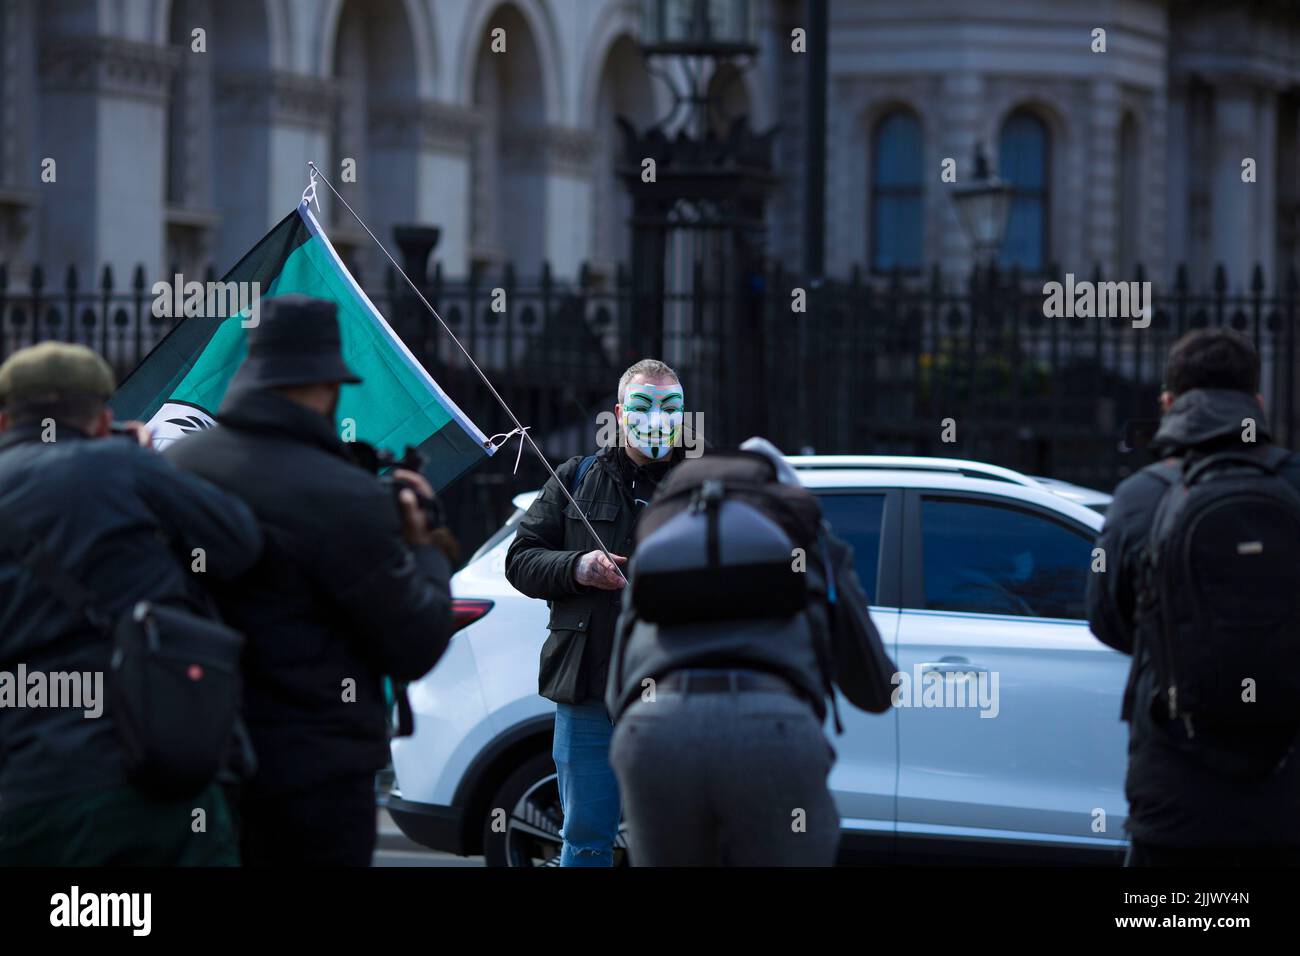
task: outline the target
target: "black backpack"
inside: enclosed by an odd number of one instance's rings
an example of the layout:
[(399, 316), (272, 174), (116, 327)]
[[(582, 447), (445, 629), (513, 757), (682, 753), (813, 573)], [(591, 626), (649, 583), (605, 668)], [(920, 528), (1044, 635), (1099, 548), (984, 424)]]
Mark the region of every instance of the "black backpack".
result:
[[(1224, 727), (1300, 721), (1300, 494), (1278, 471), (1290, 456), (1286, 450), (1269, 447), (1260, 452), (1228, 451), (1160, 465), (1154, 473), (1170, 485), (1158, 506), (1140, 564), (1139, 621), (1146, 621), (1141, 633), (1168, 717), (1182, 721), (1191, 739), (1197, 722)], [(1254, 701), (1245, 700), (1248, 681), (1253, 681)]]
[(808, 606), (807, 576), (801, 572), (815, 556), (821, 523), (820, 504), (806, 489), (779, 483), (773, 462), (756, 452), (718, 452), (677, 465), (667, 476), (637, 523), (637, 544), (631, 567), (634, 607), (641, 620), (664, 625), (711, 621), (788, 617)]

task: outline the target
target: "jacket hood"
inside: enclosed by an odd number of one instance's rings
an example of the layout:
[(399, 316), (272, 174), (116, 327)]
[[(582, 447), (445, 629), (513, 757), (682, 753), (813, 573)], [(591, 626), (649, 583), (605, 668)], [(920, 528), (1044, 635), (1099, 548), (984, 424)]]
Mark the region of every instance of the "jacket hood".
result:
[(1190, 390), (1177, 397), (1162, 421), (1152, 443), (1164, 454), (1203, 444), (1232, 435), (1239, 435), (1243, 428), (1243, 420), (1249, 418), (1255, 421), (1257, 440), (1264, 442), (1271, 440), (1271, 430), (1264, 410), (1253, 395), (1238, 390), (1206, 388)]

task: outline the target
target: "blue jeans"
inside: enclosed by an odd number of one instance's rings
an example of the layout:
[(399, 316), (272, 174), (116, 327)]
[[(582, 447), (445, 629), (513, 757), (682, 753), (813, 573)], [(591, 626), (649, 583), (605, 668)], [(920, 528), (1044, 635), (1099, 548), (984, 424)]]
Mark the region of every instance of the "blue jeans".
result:
[(610, 867), (613, 861), (613, 848), (620, 822), (620, 802), (617, 781), (609, 762), (609, 751), (613, 728), (603, 701), (596, 700), (577, 704), (557, 704), (553, 751), (563, 814), (561, 866)]

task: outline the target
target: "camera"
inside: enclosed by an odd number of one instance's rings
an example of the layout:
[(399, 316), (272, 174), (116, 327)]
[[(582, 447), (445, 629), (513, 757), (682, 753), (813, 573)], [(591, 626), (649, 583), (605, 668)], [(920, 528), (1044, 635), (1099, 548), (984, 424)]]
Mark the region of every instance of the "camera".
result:
[[(392, 477), (392, 471), (399, 468), (422, 474), (426, 459), (415, 448), (408, 445), (400, 458), (387, 449), (377, 448), (365, 442), (349, 442), (347, 446), (354, 462), (379, 477), (380, 482), (390, 488), (395, 503), (400, 508), (399, 496), (402, 489), (408, 486)], [(446, 526), (446, 516), (440, 500), (436, 494), (428, 499), (417, 494), (417, 498), (425, 513), (429, 529), (436, 529)]]

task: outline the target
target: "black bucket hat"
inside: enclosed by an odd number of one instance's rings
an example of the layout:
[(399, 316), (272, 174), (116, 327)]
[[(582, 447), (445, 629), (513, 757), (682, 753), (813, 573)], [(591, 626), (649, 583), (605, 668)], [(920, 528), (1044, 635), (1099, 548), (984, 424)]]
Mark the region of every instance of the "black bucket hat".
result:
[(230, 384), (230, 391), (247, 389), (335, 382), (355, 384), (362, 380), (343, 362), (336, 304), (330, 301), (299, 295), (285, 295), (269, 299), (263, 304), (259, 323), (248, 330), (248, 354)]

